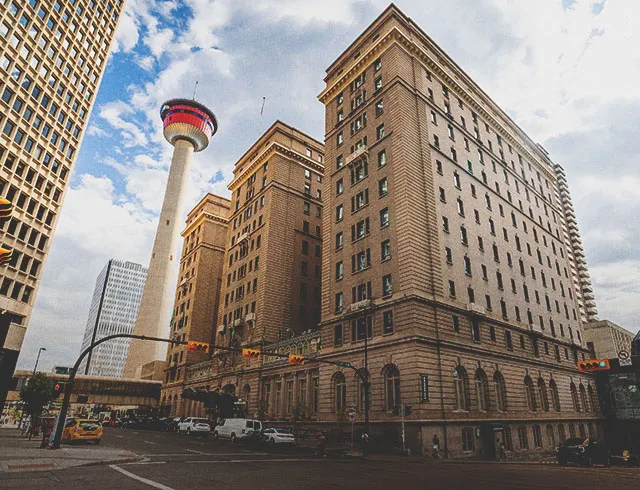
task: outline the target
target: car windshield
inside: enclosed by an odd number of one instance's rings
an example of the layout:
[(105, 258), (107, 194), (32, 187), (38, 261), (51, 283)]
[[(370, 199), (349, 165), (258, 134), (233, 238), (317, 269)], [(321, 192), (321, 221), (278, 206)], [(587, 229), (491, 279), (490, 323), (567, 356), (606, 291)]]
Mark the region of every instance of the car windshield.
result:
[(569, 438), (564, 444), (564, 446), (578, 446), (583, 444), (585, 440), (584, 438)]
[(84, 421), (79, 423), (79, 427), (84, 430), (89, 431), (95, 430), (96, 429), (100, 427), (100, 422), (96, 421)]

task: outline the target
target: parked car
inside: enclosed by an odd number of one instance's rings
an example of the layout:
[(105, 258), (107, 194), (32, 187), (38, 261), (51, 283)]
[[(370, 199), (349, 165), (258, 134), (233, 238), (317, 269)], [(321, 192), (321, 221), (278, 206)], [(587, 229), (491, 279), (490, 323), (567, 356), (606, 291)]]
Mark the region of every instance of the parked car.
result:
[(264, 442), (275, 445), (276, 444), (295, 444), (295, 437), (293, 433), (288, 429), (274, 428), (270, 428), (262, 430), (261, 437)]
[(621, 455), (616, 455), (612, 456), (612, 464), (619, 466), (630, 466), (635, 467), (640, 466), (640, 461), (638, 457), (630, 452), (630, 451), (625, 449)]
[(606, 466), (611, 466), (611, 451), (602, 444), (584, 437), (568, 438), (557, 450), (557, 458), (558, 462), (561, 466), (565, 466), (570, 463), (586, 466), (591, 466), (594, 464), (602, 464)]
[(259, 420), (236, 418), (232, 419), (224, 419), (214, 428), (214, 439), (228, 439), (234, 442), (252, 437), (257, 433), (260, 433), (262, 429), (262, 424)]
[(178, 434), (186, 433), (188, 435), (196, 435), (198, 434), (206, 436), (208, 435), (211, 429), (210, 425), (208, 420), (203, 418), (189, 417), (178, 424)]
[(103, 436), (102, 426), (101, 422), (97, 420), (79, 419), (72, 418), (67, 420), (63, 431), (62, 440), (67, 442), (84, 441), (92, 441), (99, 445)]

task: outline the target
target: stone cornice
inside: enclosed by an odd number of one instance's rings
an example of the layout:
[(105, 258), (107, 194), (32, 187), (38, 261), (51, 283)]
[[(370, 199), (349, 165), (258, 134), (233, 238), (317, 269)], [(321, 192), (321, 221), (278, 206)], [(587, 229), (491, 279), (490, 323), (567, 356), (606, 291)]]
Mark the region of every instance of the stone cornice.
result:
[(227, 227), (229, 223), (229, 219), (209, 213), (203, 212), (200, 216), (190, 224), (181, 232), (181, 236), (185, 237), (187, 235), (195, 228), (201, 224), (206, 220), (209, 220), (223, 225)]
[[(399, 28), (395, 26), (383, 35), (343, 72), (342, 76), (326, 88), (317, 97), (326, 106), (332, 98), (347, 87), (361, 72), (363, 68), (369, 64), (382, 53), (394, 45), (400, 46), (409, 54), (417, 57), (437, 76), (482, 117), (493, 126), (494, 130), (498, 129), (504, 138), (528, 160), (537, 163), (540, 168), (552, 182), (556, 179), (555, 171), (548, 166), (553, 164), (547, 155), (543, 154), (534, 142), (506, 115), (502, 109), (487, 96), (484, 101), (492, 110), (489, 111), (455, 79), (462, 79), (472, 89), (483, 95), (482, 91), (459, 67), (449, 64), (448, 69), (453, 73), (453, 77), (448, 74), (440, 60), (436, 61), (417, 43), (405, 35)], [(534, 151), (522, 145), (506, 127), (514, 125), (522, 138), (530, 141)], [(416, 32), (425, 45), (436, 54), (443, 51), (427, 37)], [(493, 115), (490, 111), (503, 116), (499, 118)], [(503, 123), (500, 119), (504, 120), (507, 124)]]
[(324, 166), (310, 158), (286, 147), (279, 143), (274, 141), (250, 162), (248, 166), (244, 168), (242, 172), (231, 181), (228, 186), (229, 190), (234, 191), (237, 187), (241, 186), (254, 170), (261, 165), (272, 156), (277, 153), (283, 156), (315, 171), (323, 175), (324, 173)]

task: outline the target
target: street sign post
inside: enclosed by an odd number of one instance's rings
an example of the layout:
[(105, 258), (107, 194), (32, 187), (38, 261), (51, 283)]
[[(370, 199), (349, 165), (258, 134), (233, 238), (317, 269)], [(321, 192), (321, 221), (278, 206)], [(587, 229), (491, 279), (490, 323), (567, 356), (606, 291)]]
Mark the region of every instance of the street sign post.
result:
[(632, 366), (632, 360), (630, 354), (627, 350), (622, 350), (618, 352), (618, 358), (620, 366)]

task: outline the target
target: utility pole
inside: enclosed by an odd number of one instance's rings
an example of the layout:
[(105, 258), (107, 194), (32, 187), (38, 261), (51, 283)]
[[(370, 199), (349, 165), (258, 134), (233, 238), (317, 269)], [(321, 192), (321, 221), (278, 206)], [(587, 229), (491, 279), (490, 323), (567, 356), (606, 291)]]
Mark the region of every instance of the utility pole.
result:
[(43, 347), (40, 347), (38, 352), (37, 357), (32, 375), (35, 375), (39, 361), (40, 355), (42, 351), (47, 351), (47, 349)]

